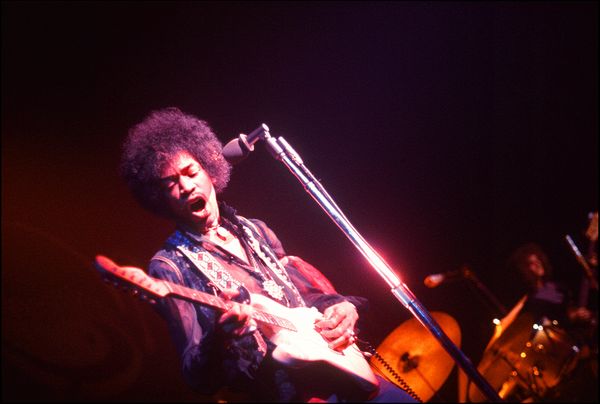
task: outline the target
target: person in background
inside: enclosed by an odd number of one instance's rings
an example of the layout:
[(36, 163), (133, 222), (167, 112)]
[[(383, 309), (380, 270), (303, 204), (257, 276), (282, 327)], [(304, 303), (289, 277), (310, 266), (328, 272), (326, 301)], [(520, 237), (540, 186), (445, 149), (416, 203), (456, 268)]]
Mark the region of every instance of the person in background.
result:
[(590, 322), (593, 313), (584, 307), (580, 307), (576, 302), (572, 293), (564, 284), (555, 280), (553, 272), (553, 268), (548, 256), (538, 243), (528, 243), (521, 246), (514, 251), (509, 259), (509, 265), (519, 273), (527, 289), (527, 293), (524, 298), (522, 310), (532, 313), (537, 321), (545, 317), (551, 320), (556, 320), (563, 328), (572, 328), (574, 324)]

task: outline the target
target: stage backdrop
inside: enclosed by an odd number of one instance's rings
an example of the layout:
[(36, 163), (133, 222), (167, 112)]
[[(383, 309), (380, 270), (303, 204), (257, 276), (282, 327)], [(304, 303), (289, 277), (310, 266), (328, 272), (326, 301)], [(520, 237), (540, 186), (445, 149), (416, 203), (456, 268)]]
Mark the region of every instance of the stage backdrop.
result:
[[(469, 266), (501, 303), (510, 308), (522, 294), (518, 280), (504, 268), (510, 251), (526, 241), (537, 241), (547, 248), (559, 277), (575, 288), (583, 273), (563, 240), (570, 233), (584, 250), (588, 212), (598, 209), (598, 12), (596, 2), (467, 3), (428, 2), (47, 2), (2, 2), (2, 396), (7, 401), (201, 401), (213, 399), (190, 391), (181, 378), (179, 360), (162, 321), (149, 305), (102, 281), (92, 265), (95, 254), (104, 254), (120, 264), (144, 267), (173, 227), (137, 207), (117, 173), (120, 145), (129, 128), (152, 110), (173, 105), (207, 120), (224, 143), (266, 122), (274, 136), (283, 136), (297, 151), (365, 239), (379, 251), (429, 311), (443, 311), (457, 320), (463, 334), (461, 348), (476, 365), (480, 360), (498, 312), (469, 281), (459, 279), (430, 289), (422, 285), (425, 276)], [(320, 269), (342, 293), (369, 297), (371, 310), (361, 326), (361, 335), (376, 345), (411, 316), (355, 248), (288, 171), (259, 144), (247, 160), (234, 168), (229, 188), (222, 195), (240, 214), (265, 220), (279, 236), (288, 252), (302, 257)], [(455, 401), (456, 376), (453, 372), (433, 401)]]

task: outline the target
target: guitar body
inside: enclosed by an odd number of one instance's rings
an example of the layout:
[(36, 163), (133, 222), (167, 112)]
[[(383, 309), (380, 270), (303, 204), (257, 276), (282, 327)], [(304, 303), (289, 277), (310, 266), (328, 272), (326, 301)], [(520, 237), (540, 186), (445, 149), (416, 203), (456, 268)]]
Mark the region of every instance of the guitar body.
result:
[(351, 378), (353, 382), (358, 384), (361, 390), (372, 391), (378, 386), (378, 382), (369, 364), (356, 344), (350, 345), (342, 351), (337, 351), (329, 348), (328, 342), (315, 330), (314, 321), (322, 315), (316, 308), (301, 307), (297, 308), (288, 308), (262, 295), (251, 294), (251, 302), (253, 307), (285, 319), (291, 322), (297, 330), (293, 330), (268, 324), (259, 323), (259, 328), (276, 346), (272, 357), (279, 362), (291, 368), (302, 368), (310, 365), (321, 364), (329, 365), (340, 371), (340, 375)]

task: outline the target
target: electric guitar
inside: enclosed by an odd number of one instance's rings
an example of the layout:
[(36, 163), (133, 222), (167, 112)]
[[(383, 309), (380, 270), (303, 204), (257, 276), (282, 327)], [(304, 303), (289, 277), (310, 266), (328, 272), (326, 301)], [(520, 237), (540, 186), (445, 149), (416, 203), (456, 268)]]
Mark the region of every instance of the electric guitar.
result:
[[(275, 360), (291, 368), (303, 368), (312, 364), (323, 365), (335, 371), (336, 375), (355, 383), (355, 387), (367, 395), (375, 390), (379, 384), (369, 364), (355, 343), (340, 351), (330, 349), (326, 340), (314, 329), (314, 321), (322, 315), (315, 307), (288, 308), (262, 295), (251, 293), (252, 318), (257, 321), (258, 327), (263, 334), (276, 345), (272, 355)], [(94, 262), (96, 269), (108, 278), (134, 287), (135, 292), (142, 291), (158, 298), (173, 297), (208, 306), (224, 311), (228, 310), (232, 304), (242, 304), (222, 299), (217, 296), (195, 290), (187, 287), (151, 277), (139, 268), (128, 266), (120, 266), (105, 256), (97, 255)]]

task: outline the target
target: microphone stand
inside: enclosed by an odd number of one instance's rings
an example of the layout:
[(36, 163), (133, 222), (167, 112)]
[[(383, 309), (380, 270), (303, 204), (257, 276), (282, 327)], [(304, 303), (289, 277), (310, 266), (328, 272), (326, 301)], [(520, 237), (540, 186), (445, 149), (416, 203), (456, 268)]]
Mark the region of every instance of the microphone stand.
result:
[(414, 315), (421, 324), (427, 328), (479, 388), (484, 395), (492, 402), (503, 402), (497, 393), (476, 369), (468, 358), (448, 337), (426, 309), (390, 267), (364, 239), (352, 225), (321, 184), (304, 165), (301, 158), (282, 136), (276, 139), (270, 135), (268, 127), (263, 123), (260, 138), (266, 141), (269, 151), (275, 159), (283, 163), (296, 177), (304, 186), (306, 190), (344, 233), (378, 273), (390, 286), (392, 294)]
[(462, 271), (464, 271), (463, 276), (467, 279), (473, 282), (478, 289), (488, 300), (496, 309), (502, 316), (506, 316), (508, 313), (506, 309), (492, 293), (478, 278), (472, 270), (466, 268)]

